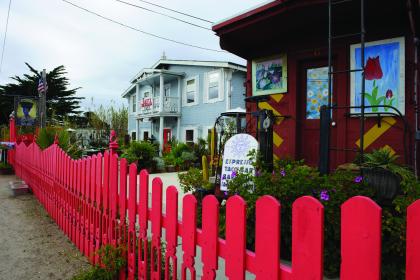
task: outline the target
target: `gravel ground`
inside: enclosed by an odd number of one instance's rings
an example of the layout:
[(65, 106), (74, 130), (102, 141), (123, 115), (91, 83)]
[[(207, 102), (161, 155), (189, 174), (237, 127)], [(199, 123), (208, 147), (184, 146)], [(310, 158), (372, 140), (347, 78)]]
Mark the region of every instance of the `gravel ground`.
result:
[(86, 269), (89, 265), (87, 261), (72, 244), (48, 215), (41, 205), (32, 194), (27, 194), (15, 197), (12, 196), (12, 192), (9, 187), (8, 182), (18, 180), (15, 176), (10, 176), (0, 175), (0, 280), (12, 280), (17, 279), (21, 280), (32, 279), (69, 279), (81, 270)]

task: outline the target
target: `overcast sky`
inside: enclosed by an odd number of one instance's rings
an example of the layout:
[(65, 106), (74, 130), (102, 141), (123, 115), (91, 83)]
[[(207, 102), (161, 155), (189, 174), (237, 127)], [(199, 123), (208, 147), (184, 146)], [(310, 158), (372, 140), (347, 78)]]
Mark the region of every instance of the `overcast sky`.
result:
[[(161, 56), (164, 50), (168, 59), (223, 60), (244, 63), (246, 62), (235, 55), (201, 50), (179, 45), (142, 34), (122, 27), (76, 8), (60, 0), (12, 0), (7, 38), (3, 64), (0, 74), (0, 85), (11, 81), (9, 77), (29, 72), (23, 62), (27, 62), (37, 69), (51, 69), (62, 64), (66, 67), (72, 87), (82, 87), (77, 94), (86, 98), (82, 105), (84, 109), (90, 108), (92, 96), (96, 107), (100, 104), (109, 105), (112, 99), (117, 105), (125, 102), (120, 95), (129, 85), (130, 79), (143, 68), (152, 66)], [(176, 40), (209, 48), (220, 49), (218, 37), (211, 31), (205, 30), (111, 0), (68, 0), (74, 3), (113, 19), (145, 31)], [(184, 12), (216, 22), (268, 1), (259, 0), (148, 0), (157, 4)], [(0, 44), (3, 40), (9, 0), (0, 0)], [(169, 12), (136, 0), (123, 0), (132, 3), (165, 13)], [(209, 27), (208, 23), (198, 21), (171, 13), (171, 15)]]

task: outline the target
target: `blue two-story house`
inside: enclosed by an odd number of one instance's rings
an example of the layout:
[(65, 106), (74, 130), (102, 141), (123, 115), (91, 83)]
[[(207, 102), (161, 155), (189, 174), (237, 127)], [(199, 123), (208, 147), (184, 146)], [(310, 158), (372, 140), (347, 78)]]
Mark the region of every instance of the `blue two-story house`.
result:
[(229, 62), (178, 60), (169, 60), (164, 57), (150, 68), (144, 68), (132, 79), (130, 87), (121, 95), (128, 100), (129, 107), (128, 130), (132, 140), (156, 139), (159, 143), (161, 152), (168, 141), (173, 138), (186, 143), (194, 143), (200, 138), (206, 139), (210, 129), (212, 128), (217, 117), (222, 113), (235, 108), (244, 108), (246, 68), (238, 64)]

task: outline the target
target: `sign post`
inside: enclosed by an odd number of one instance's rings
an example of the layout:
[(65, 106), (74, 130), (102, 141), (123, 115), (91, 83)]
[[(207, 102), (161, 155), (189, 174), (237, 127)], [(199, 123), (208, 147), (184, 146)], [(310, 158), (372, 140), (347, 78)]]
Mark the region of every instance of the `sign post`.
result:
[(47, 116), (46, 109), (46, 100), (47, 88), (46, 75), (46, 71), (44, 68), (41, 74), (41, 78), (38, 85), (39, 98), (40, 122), (40, 127), (45, 129), (46, 125), (46, 120)]

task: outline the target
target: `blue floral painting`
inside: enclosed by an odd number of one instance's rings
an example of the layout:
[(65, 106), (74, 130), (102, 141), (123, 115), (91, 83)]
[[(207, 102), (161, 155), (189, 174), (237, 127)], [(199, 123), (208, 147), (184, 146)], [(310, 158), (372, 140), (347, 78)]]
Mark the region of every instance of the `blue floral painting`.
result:
[[(372, 108), (366, 108), (365, 112), (395, 112), (392, 108), (382, 106), (391, 106), (395, 107), (404, 114), (405, 105), (404, 78), (404, 38), (391, 39), (367, 43), (365, 47), (365, 59), (364, 63), (365, 69), (365, 106), (376, 106)], [(352, 86), (351, 97), (351, 104), (354, 106), (361, 106), (361, 86), (362, 76), (361, 72), (352, 73), (351, 88)], [(351, 47), (351, 56), (352, 68), (358, 69), (362, 68), (361, 57), (361, 50), (360, 45), (355, 45)], [(360, 108), (356, 108), (351, 111), (356, 113), (360, 112)]]
[(319, 68), (315, 68), (307, 69), (307, 78), (306, 101), (306, 119), (320, 119), (320, 107), (323, 105), (328, 105), (328, 67), (321, 67)]
[(253, 85), (253, 95), (263, 95), (270, 94), (283, 93), (287, 91), (287, 62), (286, 55), (282, 55), (273, 57), (261, 59), (253, 61), (252, 67), (253, 79), (252, 83)]

